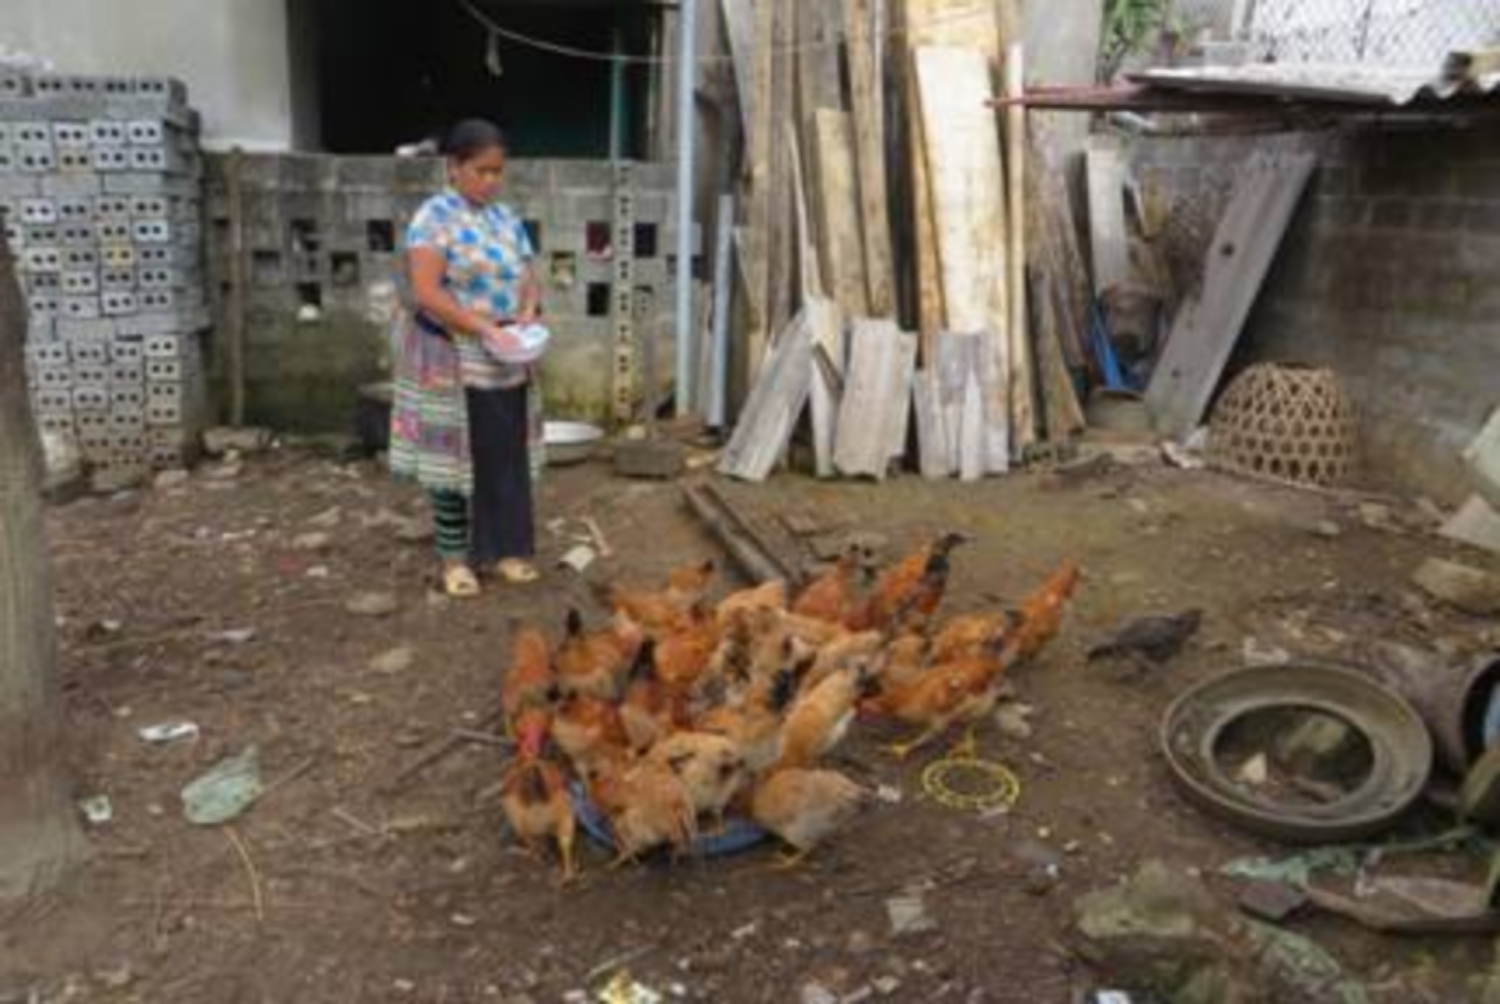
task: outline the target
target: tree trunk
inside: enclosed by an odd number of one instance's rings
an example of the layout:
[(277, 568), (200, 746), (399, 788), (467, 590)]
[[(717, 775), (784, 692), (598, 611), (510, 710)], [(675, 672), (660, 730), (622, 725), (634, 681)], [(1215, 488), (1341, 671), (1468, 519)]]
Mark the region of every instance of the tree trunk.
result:
[(61, 695), (56, 681), (52, 570), (44, 537), (40, 491), (42, 462), (25, 379), (23, 346), (27, 316), (16, 279), (14, 259), (0, 239), (0, 906), (16, 904), (53, 883), (82, 852), (83, 845), (68, 793), (63, 760)]

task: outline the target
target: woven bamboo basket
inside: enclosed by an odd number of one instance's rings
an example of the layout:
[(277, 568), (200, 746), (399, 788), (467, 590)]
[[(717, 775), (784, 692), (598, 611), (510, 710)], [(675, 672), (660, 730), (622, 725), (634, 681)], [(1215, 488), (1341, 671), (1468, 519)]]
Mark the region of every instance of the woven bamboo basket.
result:
[(1331, 488), (1347, 482), (1357, 461), (1356, 417), (1351, 404), (1332, 370), (1275, 364), (1258, 364), (1244, 371), (1229, 386), (1215, 408), (1210, 425), (1208, 456), (1211, 466), (1234, 474), (1301, 486)]

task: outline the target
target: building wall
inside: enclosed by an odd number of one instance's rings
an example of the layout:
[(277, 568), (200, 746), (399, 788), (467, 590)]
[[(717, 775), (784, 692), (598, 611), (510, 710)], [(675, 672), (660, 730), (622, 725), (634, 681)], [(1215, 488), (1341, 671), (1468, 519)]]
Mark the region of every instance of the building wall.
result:
[(293, 124), (286, 0), (4, 0), (0, 23), (0, 45), (53, 61), (59, 73), (77, 74), (176, 76), (188, 85), (192, 102), (204, 115), (204, 143), (211, 148), (240, 144), (251, 149), (287, 149), (293, 141)]
[[(291, 154), (248, 156), (243, 162), (248, 282), (246, 356), (248, 418), (253, 422), (291, 431), (348, 431), (361, 385), (388, 377), (390, 320), (401, 299), (401, 236), (415, 208), (444, 185), (444, 165), (438, 160)], [(613, 170), (607, 162), (517, 159), (508, 166), (505, 199), (529, 224), (539, 245), (546, 317), (555, 339), (542, 373), (550, 416), (607, 421), (612, 398), (616, 256), (612, 244)], [(672, 331), (674, 220), (671, 210), (672, 173), (661, 165), (631, 164), (633, 209), (638, 226), (632, 288), (636, 338), (656, 338), (658, 373), (670, 374), (673, 357)], [(215, 295), (216, 333), (228, 331), (224, 311), (229, 271), (226, 157), (208, 158), (209, 284)]]
[(1149, 190), (1167, 193), (1177, 219), (1165, 243), (1171, 271), (1185, 287), (1203, 256), (1239, 164), (1257, 152), (1309, 148), (1321, 154), (1321, 165), (1242, 340), (1237, 362), (1270, 359), (1334, 367), (1360, 408), (1367, 472), (1377, 483), (1400, 483), (1440, 498), (1461, 496), (1468, 489), (1459, 455), (1500, 401), (1500, 132), (1480, 127), (1294, 135), (1145, 140), (1138, 145), (1137, 173)]

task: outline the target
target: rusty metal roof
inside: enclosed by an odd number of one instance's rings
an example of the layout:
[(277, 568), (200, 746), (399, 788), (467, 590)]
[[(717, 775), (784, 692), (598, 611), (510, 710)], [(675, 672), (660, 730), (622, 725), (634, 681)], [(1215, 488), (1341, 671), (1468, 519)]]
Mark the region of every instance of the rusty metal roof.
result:
[(1500, 73), (1474, 74), (1435, 73), (1420, 69), (1339, 64), (1291, 63), (1153, 69), (1130, 75), (1131, 79), (1161, 89), (1222, 94), (1236, 94), (1318, 100), (1401, 108), (1418, 102), (1447, 101), (1455, 98), (1500, 95)]

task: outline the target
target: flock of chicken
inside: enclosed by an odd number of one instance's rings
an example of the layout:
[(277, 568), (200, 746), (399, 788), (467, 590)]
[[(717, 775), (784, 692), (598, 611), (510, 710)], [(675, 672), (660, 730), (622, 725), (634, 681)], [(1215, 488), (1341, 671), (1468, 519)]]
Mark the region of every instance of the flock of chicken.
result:
[(600, 587), (601, 596), (615, 613), (606, 627), (588, 631), (577, 609), (568, 615), (565, 638), (554, 648), (538, 628), (517, 624), (502, 693), (503, 720), (517, 750), (502, 781), (502, 805), (513, 831), (533, 851), (555, 841), (566, 880), (576, 875), (574, 784), (609, 823), (620, 865), (662, 845), (687, 854), (698, 839), (700, 820), (722, 829), (726, 816), (747, 817), (788, 845), (794, 863), (849, 820), (869, 793), (842, 773), (820, 766), (861, 713), (889, 718), (921, 731), (912, 741), (891, 748), (902, 757), (958, 724), (974, 724), (1000, 700), (1006, 670), (1038, 652), (1054, 636), (1080, 574), (1068, 561), (1017, 610), (934, 621), (948, 584), (951, 554), (966, 538), (949, 533), (880, 572), (866, 592), (857, 583), (867, 556), (853, 551), (794, 597), (779, 582), (733, 594), (714, 605), (706, 598), (715, 573), (713, 563), (678, 569), (659, 592)]

